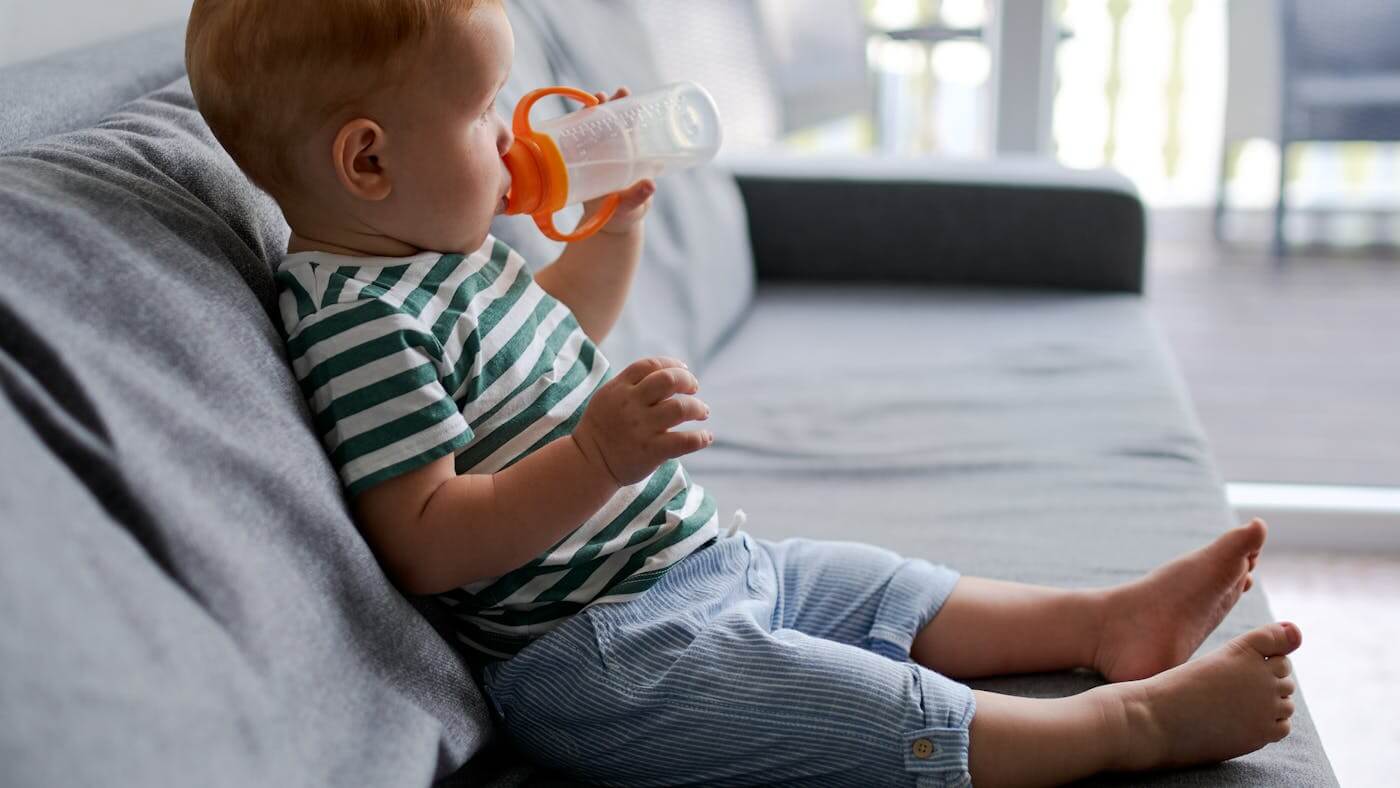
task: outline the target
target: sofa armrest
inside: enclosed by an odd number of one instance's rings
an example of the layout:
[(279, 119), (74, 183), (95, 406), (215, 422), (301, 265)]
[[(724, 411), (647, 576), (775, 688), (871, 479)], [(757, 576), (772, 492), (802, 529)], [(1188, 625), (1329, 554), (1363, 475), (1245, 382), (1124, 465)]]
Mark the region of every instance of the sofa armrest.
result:
[(720, 163), (736, 175), (745, 201), (758, 276), (763, 280), (866, 281), (973, 284), (1142, 292), (1146, 215), (1130, 181), (1113, 171), (1076, 171), (1038, 160), (955, 161), (860, 157), (729, 157)]

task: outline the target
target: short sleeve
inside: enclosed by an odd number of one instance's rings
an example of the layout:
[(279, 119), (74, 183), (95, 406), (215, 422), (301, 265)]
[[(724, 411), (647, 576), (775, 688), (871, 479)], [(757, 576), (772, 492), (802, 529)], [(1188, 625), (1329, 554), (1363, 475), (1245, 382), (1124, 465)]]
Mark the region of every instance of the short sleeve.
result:
[(314, 425), (349, 494), (353, 496), (380, 483), (416, 469), (467, 446), (474, 434), (441, 379), (442, 347), (435, 337), (414, 317), (379, 300), (368, 298), (320, 310), (300, 322), (295, 333), (288, 337), (288, 350), (295, 373), (312, 412)]

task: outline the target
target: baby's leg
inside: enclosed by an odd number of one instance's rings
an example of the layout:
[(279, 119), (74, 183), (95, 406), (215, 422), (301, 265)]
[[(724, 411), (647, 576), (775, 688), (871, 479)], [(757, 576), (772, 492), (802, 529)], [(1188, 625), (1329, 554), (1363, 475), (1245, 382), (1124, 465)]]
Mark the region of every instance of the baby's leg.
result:
[(768, 630), (771, 608), (746, 602), (731, 606), (707, 622), (657, 613), (660, 606), (643, 599), (627, 606), (594, 608), (558, 628), (524, 653), (526, 661), (497, 676), (488, 689), (513, 743), (533, 761), (590, 782), (619, 786), (707, 785), (713, 786), (967, 786), (969, 725), (974, 713), (972, 691), (913, 663), (895, 661), (871, 651), (785, 629)]
[(1066, 590), (966, 577), (961, 578), (937, 615), (920, 631), (911, 649), (912, 658), (941, 674), (963, 679), (1002, 674), (1093, 667), (1113, 682), (1147, 677), (1185, 662), (1252, 584), (1251, 574), (1267, 533), (1264, 524), (1257, 520), (1226, 533), (1207, 546), (1168, 563), (1137, 581), (1106, 589)]
[(975, 691), (977, 710), (970, 728), (969, 761), (974, 785), (981, 787), (1058, 785), (1104, 771), (1133, 771), (1216, 762), (1251, 752), (1288, 735), (1293, 710), (1291, 668), (1286, 655), (1301, 644), (1301, 634), (1292, 624), (1274, 624), (1248, 632), (1206, 656), (1144, 680), (1105, 685), (1069, 698), (1029, 699)]

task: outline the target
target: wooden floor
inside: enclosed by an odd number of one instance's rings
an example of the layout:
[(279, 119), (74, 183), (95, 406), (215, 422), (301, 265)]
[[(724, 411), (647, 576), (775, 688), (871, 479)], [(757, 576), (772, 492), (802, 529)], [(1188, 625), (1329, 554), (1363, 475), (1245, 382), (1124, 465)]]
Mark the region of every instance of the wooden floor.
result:
[(1298, 254), (1279, 267), (1263, 247), (1223, 249), (1199, 233), (1195, 239), (1177, 236), (1150, 244), (1147, 297), (1168, 337), (1226, 481), (1400, 486), (1400, 257)]
[(1400, 673), (1394, 658), (1394, 644), (1400, 636), (1400, 561), (1371, 556), (1279, 553), (1266, 550), (1258, 570), (1276, 617), (1296, 622), (1304, 635), (1303, 647), (1291, 656), (1306, 702), (1341, 785), (1347, 788), (1392, 788), (1400, 771)]

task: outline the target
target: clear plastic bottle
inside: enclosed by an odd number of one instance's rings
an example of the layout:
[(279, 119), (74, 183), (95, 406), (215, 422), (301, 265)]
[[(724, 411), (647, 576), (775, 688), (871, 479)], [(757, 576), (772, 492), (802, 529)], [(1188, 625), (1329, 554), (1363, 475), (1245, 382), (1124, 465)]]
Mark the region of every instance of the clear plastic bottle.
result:
[[(657, 178), (665, 173), (705, 163), (716, 155), (723, 139), (718, 111), (707, 90), (692, 82), (680, 82), (646, 93), (598, 104), (591, 95), (571, 88), (546, 88), (527, 95), (516, 109), (514, 124), (517, 142), (505, 159), (513, 178), (507, 213), (532, 213), (543, 232), (559, 240), (576, 240), (597, 230), (607, 220), (592, 221), (566, 236), (553, 228), (552, 214), (566, 205), (616, 193), (645, 178)], [(572, 113), (531, 126), (528, 113), (536, 100), (551, 94), (562, 94), (591, 105)]]
[(553, 138), (563, 158), (569, 175), (566, 205), (617, 192), (644, 178), (656, 178), (668, 172), (705, 163), (715, 156), (723, 140), (716, 104), (706, 90), (694, 82), (681, 82), (643, 94), (619, 99), (536, 124), (534, 129)]

